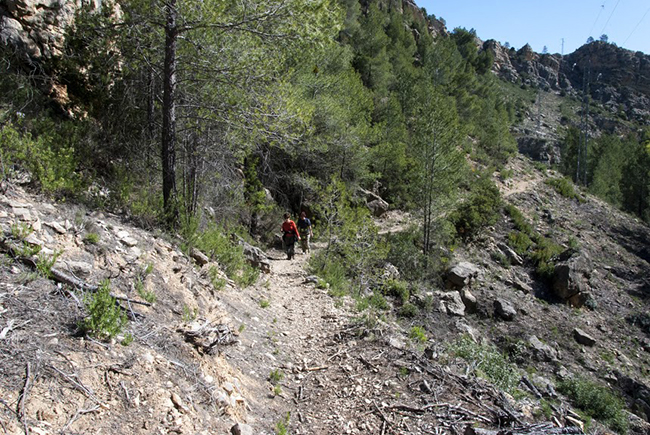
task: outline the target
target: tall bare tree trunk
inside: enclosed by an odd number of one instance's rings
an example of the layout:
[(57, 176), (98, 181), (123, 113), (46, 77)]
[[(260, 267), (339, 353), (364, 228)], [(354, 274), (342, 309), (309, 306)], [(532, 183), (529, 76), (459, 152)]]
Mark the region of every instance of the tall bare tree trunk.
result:
[(177, 84), (176, 70), (177, 66), (176, 52), (178, 35), (177, 20), (177, 0), (169, 0), (166, 8), (167, 20), (165, 28), (166, 39), (165, 44), (165, 55), (164, 64), (162, 138), (162, 154), (163, 196), (165, 217), (168, 225), (172, 227), (178, 223), (178, 206), (176, 182), (176, 105), (175, 99)]

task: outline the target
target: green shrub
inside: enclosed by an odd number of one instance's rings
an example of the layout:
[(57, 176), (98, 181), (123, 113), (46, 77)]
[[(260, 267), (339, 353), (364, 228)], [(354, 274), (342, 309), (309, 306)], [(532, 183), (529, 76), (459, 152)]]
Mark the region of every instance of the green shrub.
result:
[(39, 275), (45, 278), (51, 278), (51, 270), (58, 258), (62, 253), (62, 251), (56, 251), (50, 256), (39, 254), (36, 264), (37, 271)]
[(141, 278), (137, 278), (134, 285), (136, 291), (141, 298), (145, 301), (153, 304), (158, 299), (153, 291), (146, 290), (144, 283)]
[(511, 265), (510, 259), (503, 253), (497, 250), (498, 251), (492, 251), (490, 254), (491, 259), (496, 262), (502, 266), (508, 269)]
[(510, 246), (517, 254), (521, 255), (525, 255), (533, 244), (533, 242), (528, 235), (522, 232), (518, 231), (513, 231), (508, 234), (508, 241)]
[[(446, 266), (443, 252), (437, 252), (427, 258), (422, 251), (422, 238), (421, 229), (413, 227), (403, 232), (387, 234), (386, 238), (389, 249), (386, 260), (398, 269), (402, 279), (411, 282), (426, 280), (430, 278), (440, 276)], [(456, 235), (456, 230), (453, 224), (444, 219), (435, 225), (433, 237), (439, 246), (451, 246)]]
[(356, 309), (358, 312), (362, 312), (366, 310), (370, 307), (369, 298), (365, 297), (361, 298), (359, 298), (356, 302)]
[(369, 303), (370, 307), (374, 308), (378, 310), (385, 311), (389, 309), (390, 307), (384, 296), (378, 293), (374, 293), (373, 295), (368, 298)]
[(91, 244), (95, 245), (99, 243), (100, 238), (99, 234), (95, 233), (88, 233), (83, 237), (83, 242), (87, 244)]
[(321, 251), (311, 257), (308, 265), (310, 272), (316, 275), (320, 278), (318, 283), (323, 282), (329, 285), (329, 293), (336, 296), (342, 296), (350, 293), (351, 283), (346, 274), (346, 269), (342, 262), (333, 254)]
[(512, 219), (516, 229), (529, 236), (533, 235), (533, 228), (518, 208), (513, 205), (509, 204), (504, 207), (505, 211)]
[(38, 245), (33, 245), (26, 240), (29, 235), (32, 234), (33, 230), (29, 225), (22, 223), (13, 223), (11, 226), (11, 236), (17, 243), (13, 245), (14, 255), (18, 257), (29, 258), (39, 253), (42, 248)]
[(584, 378), (575, 378), (562, 381), (558, 386), (559, 391), (569, 397), (575, 406), (591, 417), (599, 420), (618, 433), (626, 433), (628, 429), (628, 422), (624, 410), (624, 401), (607, 388), (597, 384)]
[(284, 374), (281, 370), (277, 369), (275, 369), (270, 372), (269, 377), (269, 381), (274, 385), (276, 385), (284, 379)]
[(288, 428), (290, 421), (290, 412), (287, 412), (286, 416), (276, 424), (276, 435), (289, 435)]
[(413, 304), (409, 303), (405, 303), (398, 311), (398, 316), (408, 318), (412, 318), (416, 316), (418, 312), (418, 308)]
[(554, 188), (558, 193), (564, 197), (571, 199), (580, 199), (574, 188), (574, 186), (571, 180), (567, 178), (553, 178), (547, 180), (546, 183)]
[(500, 194), (498, 189), (487, 176), (482, 176), (477, 183), (471, 184), (471, 190), (468, 197), (450, 217), (456, 228), (458, 235), (465, 239), (472, 237), (485, 227), (494, 224), (498, 219), (501, 202)]
[(552, 259), (561, 253), (563, 249), (561, 246), (542, 236), (538, 236), (536, 239), (536, 245), (531, 255), (531, 258), (536, 266), (536, 272), (543, 278), (549, 279), (553, 276), (555, 267)]
[(378, 230), (367, 207), (359, 203), (340, 179), (334, 177), (317, 193), (318, 199), (313, 211), (320, 216), (319, 222), (323, 237), (328, 246), (309, 262), (313, 273), (326, 280), (331, 286), (330, 292), (335, 294), (358, 293), (370, 282), (380, 282), (388, 251), (388, 247), (383, 238), (379, 236)]
[(507, 358), (494, 346), (485, 344), (477, 344), (468, 336), (464, 336), (449, 345), (449, 352), (465, 360), (473, 367), (476, 374), (489, 380), (499, 388), (512, 393), (519, 383), (520, 377), (515, 365), (509, 362)]
[(401, 303), (404, 304), (408, 302), (410, 295), (407, 282), (392, 279), (386, 280), (383, 285), (383, 293), (387, 295), (392, 296), (400, 300)]
[(193, 308), (188, 307), (190, 306), (184, 305), (183, 308), (182, 318), (184, 322), (189, 323), (195, 320), (198, 316), (198, 308), (195, 307)]
[(132, 334), (131, 333), (127, 333), (124, 338), (120, 343), (121, 345), (126, 346), (130, 345), (134, 340), (134, 338)]
[[(225, 235), (217, 227), (212, 227), (203, 232), (198, 233), (191, 229), (186, 236), (188, 243), (185, 248), (189, 251), (193, 245), (218, 262), (227, 276), (235, 282), (238, 286), (245, 287), (249, 286), (255, 283), (259, 277), (259, 270), (253, 267), (247, 262), (241, 245), (235, 243)], [(217, 282), (215, 287), (219, 288), (221, 284)]]
[(546, 172), (549, 168), (547, 165), (547, 164), (540, 162), (534, 162), (533, 167), (534, 165), (535, 169), (539, 171), (539, 172), (546, 173)]
[(110, 281), (104, 280), (95, 293), (88, 293), (84, 299), (88, 313), (88, 316), (81, 322), (80, 327), (83, 332), (91, 335), (101, 340), (108, 340), (121, 332), (128, 322), (126, 315), (117, 303), (115, 298), (110, 295)]
[(215, 290), (219, 291), (224, 289), (227, 283), (225, 279), (221, 277), (219, 273), (219, 269), (215, 266), (210, 266), (208, 273), (212, 284)]
[(413, 326), (410, 330), (409, 334), (409, 338), (414, 341), (419, 343), (423, 343), (427, 341), (427, 337), (425, 329), (421, 327), (417, 326)]
[(550, 403), (545, 399), (541, 399), (540, 402), (541, 411), (546, 419), (550, 420), (552, 418), (553, 414), (553, 409)]
[[(20, 166), (27, 170), (44, 191), (50, 193), (59, 192), (74, 193), (80, 189), (80, 182), (76, 169), (77, 163), (75, 159), (73, 146), (65, 144), (67, 141), (53, 134), (42, 134), (35, 139), (30, 133), (21, 133), (10, 124), (6, 124), (0, 130), (0, 158), (5, 168), (10, 168), (15, 165)], [(11, 176), (11, 174), (3, 174), (3, 176)]]
[(33, 233), (33, 229), (25, 223), (21, 222), (16, 222), (11, 225), (11, 236), (15, 239), (21, 241), (25, 240), (29, 235)]

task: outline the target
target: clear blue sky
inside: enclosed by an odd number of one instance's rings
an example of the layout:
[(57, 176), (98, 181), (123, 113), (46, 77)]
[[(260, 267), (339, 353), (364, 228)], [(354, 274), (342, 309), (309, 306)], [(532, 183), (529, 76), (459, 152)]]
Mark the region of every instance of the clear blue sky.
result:
[(589, 36), (599, 39), (602, 34), (606, 34), (611, 42), (630, 50), (641, 51), (650, 55), (650, 0), (503, 0), (498, 1), (480, 0), (415, 0), (418, 6), (426, 8), (427, 12), (445, 20), (448, 30), (452, 31), (455, 27), (463, 27), (469, 30), (474, 28), (479, 38), (483, 40), (494, 39), (502, 43), (509, 42), (512, 47), (519, 49), (528, 42), (536, 52), (542, 52), (544, 46), (552, 53), (562, 53), (562, 38), (564, 38), (564, 55), (574, 51), (586, 42)]

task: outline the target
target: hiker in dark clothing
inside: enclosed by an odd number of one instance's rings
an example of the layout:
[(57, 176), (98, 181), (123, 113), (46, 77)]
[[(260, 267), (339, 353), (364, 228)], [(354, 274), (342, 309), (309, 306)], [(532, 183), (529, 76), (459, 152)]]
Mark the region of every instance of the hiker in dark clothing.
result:
[(300, 237), (301, 245), (302, 250), (303, 254), (310, 252), (310, 240), (313, 235), (311, 221), (306, 217), (306, 213), (303, 211), (300, 215), (297, 225)]

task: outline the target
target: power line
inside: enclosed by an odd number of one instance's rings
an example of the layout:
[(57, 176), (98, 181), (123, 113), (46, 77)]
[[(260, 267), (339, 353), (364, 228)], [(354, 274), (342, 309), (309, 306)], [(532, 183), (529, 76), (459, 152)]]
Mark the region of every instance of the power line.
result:
[(650, 11), (650, 7), (649, 7), (644, 14), (640, 20), (629, 35), (621, 45), (625, 45), (626, 43), (632, 35), (636, 31), (639, 26), (643, 21)]
[(618, 0), (610, 15), (607, 20), (607, 21), (604, 26), (600, 33), (602, 34), (600, 35), (604, 34), (605, 28), (606, 28), (614, 13), (616, 9), (620, 2), (620, 0)]
[(603, 3), (601, 6), (598, 14), (595, 21), (594, 22), (591, 29), (590, 28), (589, 35), (587, 36), (592, 36), (593, 29), (594, 29), (600, 17), (603, 10), (604, 10), (605, 4), (607, 2), (603, 2)]

